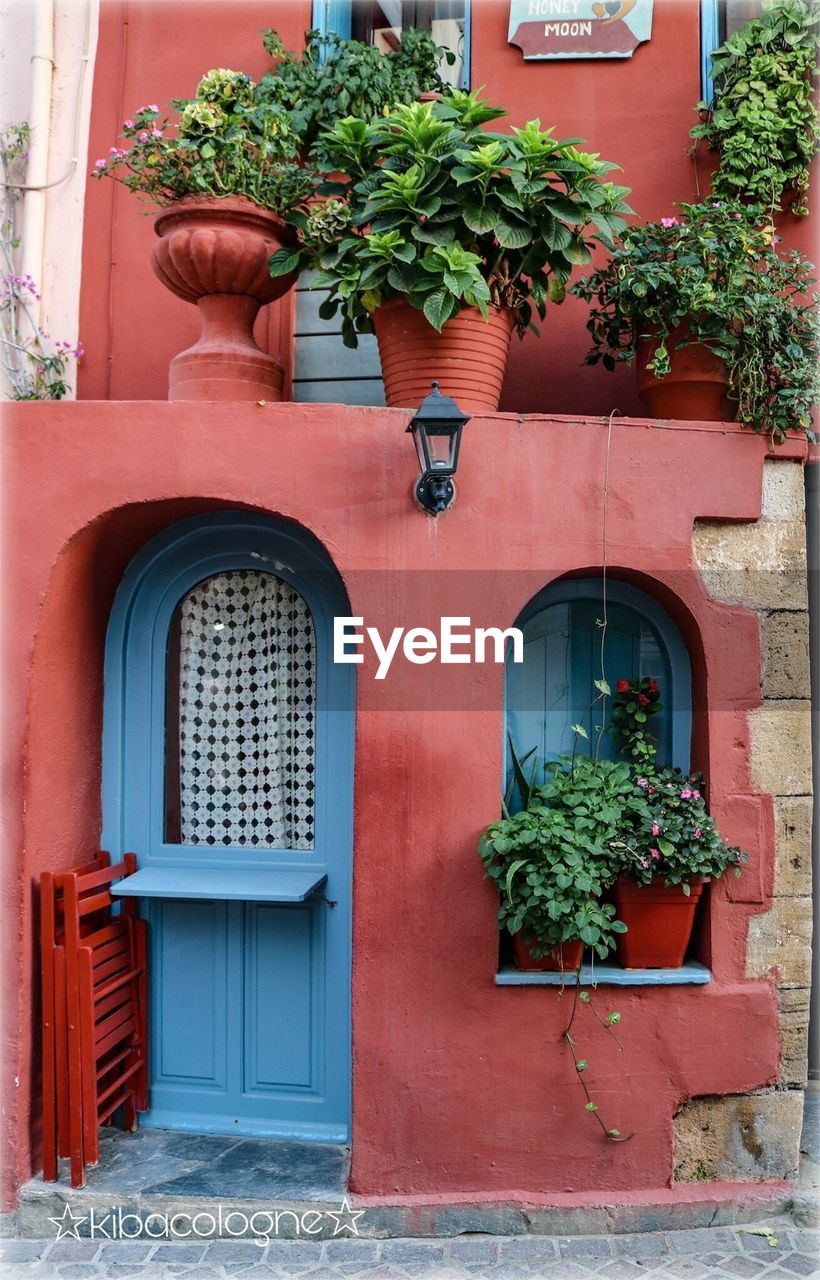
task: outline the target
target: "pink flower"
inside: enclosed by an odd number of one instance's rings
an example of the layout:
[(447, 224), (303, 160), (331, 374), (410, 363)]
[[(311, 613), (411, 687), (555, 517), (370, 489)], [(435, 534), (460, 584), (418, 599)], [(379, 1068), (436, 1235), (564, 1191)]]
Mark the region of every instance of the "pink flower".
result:
[(653, 823), (652, 832), (653, 836), (658, 836), (660, 833), (660, 828), (658, 823)]
[(648, 794), (653, 794), (656, 790), (655, 786), (650, 786), (648, 789)]
[(682, 799), (691, 799), (693, 794), (689, 787), (682, 789), (680, 795)]
[(98, 159), (95, 163), (94, 168), (98, 170), (105, 168), (106, 164), (105, 159)]
[(162, 130), (157, 128), (153, 128), (151, 132), (151, 136), (156, 139), (162, 138)]
[(148, 139), (149, 135), (147, 131), (144, 130), (139, 133), (138, 137), (140, 142), (145, 143)]
[(652, 858), (658, 860), (660, 859), (660, 852), (655, 848), (651, 848), (650, 853)]
[(640, 787), (646, 787), (648, 784), (648, 779), (644, 777), (637, 779), (637, 785)]
[(674, 217), (662, 217), (661, 220), (661, 224), (663, 227), (668, 229), (674, 226), (678, 226), (678, 219)]
[(649, 865), (648, 859), (642, 858), (640, 859), (641, 865), (646, 869)]
[(698, 789), (694, 789), (692, 793), (692, 798), (698, 801), (701, 797), (701, 793)]
[(129, 118), (124, 121), (124, 127), (127, 129), (134, 129), (134, 119)]
[(155, 113), (159, 111), (158, 104), (149, 104), (148, 110)]
[(694, 833), (694, 838), (699, 840), (702, 836), (702, 832), (700, 827), (696, 827)]

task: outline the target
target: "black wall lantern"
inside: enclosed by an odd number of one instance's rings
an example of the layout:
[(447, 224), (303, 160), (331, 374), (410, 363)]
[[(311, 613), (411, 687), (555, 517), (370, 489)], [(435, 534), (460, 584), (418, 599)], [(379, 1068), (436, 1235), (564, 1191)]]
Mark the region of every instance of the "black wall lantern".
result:
[(438, 382), (434, 380), (431, 392), (423, 401), (407, 429), (413, 436), (421, 474), (414, 490), (416, 499), (427, 512), (437, 515), (449, 508), (454, 501), (455, 489), (453, 478), (457, 469), (462, 429), (470, 417), (462, 412), (452, 398), (441, 394)]

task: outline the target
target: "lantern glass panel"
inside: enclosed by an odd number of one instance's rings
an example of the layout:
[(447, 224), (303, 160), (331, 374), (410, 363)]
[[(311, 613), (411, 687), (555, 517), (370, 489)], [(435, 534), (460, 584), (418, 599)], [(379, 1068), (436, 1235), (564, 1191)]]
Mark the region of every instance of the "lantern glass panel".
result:
[(426, 429), (431, 466), (435, 470), (453, 470), (454, 446), (458, 436), (458, 430), (454, 426), (442, 427), (428, 427)]

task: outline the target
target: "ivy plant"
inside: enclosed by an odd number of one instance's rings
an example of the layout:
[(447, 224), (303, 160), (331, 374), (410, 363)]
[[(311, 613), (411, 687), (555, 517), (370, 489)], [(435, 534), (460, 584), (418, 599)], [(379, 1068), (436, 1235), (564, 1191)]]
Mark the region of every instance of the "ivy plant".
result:
[(810, 166), (817, 146), (820, 118), (814, 99), (820, 9), (801, 0), (778, 0), (765, 6), (761, 15), (745, 24), (713, 53), (714, 101), (698, 103), (702, 121), (690, 131), (695, 139), (705, 139), (720, 154), (720, 164), (712, 182), (713, 195), (776, 207), (789, 196), (793, 213), (806, 214)]
[[(577, 140), (559, 141), (535, 119), (507, 134), (488, 131), (483, 127), (507, 114), (472, 93), (454, 90), (435, 103), (400, 104), (380, 120), (343, 119), (323, 136), (324, 168), (341, 180), (324, 182), (319, 191), (333, 203), (292, 219), (300, 232), (299, 249), (272, 256), (273, 275), (309, 268), (318, 271), (312, 287), (330, 289), (319, 313), (327, 319), (341, 312), (344, 342), (355, 347), (358, 333), (372, 331), (372, 312), (392, 298), (405, 298), (438, 331), (462, 306), (478, 307), (486, 317), (490, 306), (510, 308), (520, 335), (533, 325), (534, 313), (543, 319), (548, 301), (561, 302), (572, 267), (589, 262), (595, 241), (611, 247), (624, 224), (626, 189), (604, 179), (615, 166), (577, 148)], [(328, 236), (328, 215), (337, 226)]]
[(593, 345), (585, 360), (614, 370), (617, 361), (633, 362), (639, 342), (651, 343), (650, 368), (658, 379), (669, 374), (672, 349), (695, 341), (706, 345), (726, 363), (729, 395), (737, 404), (738, 420), (781, 441), (789, 429), (802, 429), (812, 441), (812, 409), (820, 393), (818, 374), (818, 329), (812, 265), (796, 250), (783, 254), (768, 211), (757, 206), (711, 200), (697, 204), (680, 204), (680, 216), (630, 227), (606, 263), (573, 285), (573, 292), (590, 303), (589, 329)]

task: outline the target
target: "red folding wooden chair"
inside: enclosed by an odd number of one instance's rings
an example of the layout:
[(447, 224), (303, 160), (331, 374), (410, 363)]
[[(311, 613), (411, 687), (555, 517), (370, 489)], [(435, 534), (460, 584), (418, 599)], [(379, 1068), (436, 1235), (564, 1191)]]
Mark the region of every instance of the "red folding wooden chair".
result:
[[(69, 1156), (69, 1137), (67, 1079), (67, 1060), (62, 895), (57, 891), (54, 872), (42, 872), (40, 879), (40, 944), (41, 966), (43, 1129), (43, 1175), (45, 1181), (56, 1181), (58, 1174), (58, 1156)], [(95, 859), (78, 869), (78, 874), (84, 875), (109, 865), (109, 855), (101, 851)]]
[(99, 1125), (108, 1122), (121, 1107), (126, 1129), (136, 1128), (137, 1112), (147, 1109), (147, 1075), (146, 926), (137, 918), (135, 901), (126, 899), (119, 915), (114, 915), (110, 884), (136, 870), (136, 856), (127, 854), (121, 863), (89, 871), (65, 873), (56, 879), (63, 896), (65, 991), (68, 1094), (68, 1127), (72, 1187), (85, 1184), (85, 1166), (99, 1159)]

